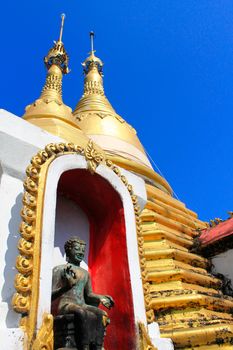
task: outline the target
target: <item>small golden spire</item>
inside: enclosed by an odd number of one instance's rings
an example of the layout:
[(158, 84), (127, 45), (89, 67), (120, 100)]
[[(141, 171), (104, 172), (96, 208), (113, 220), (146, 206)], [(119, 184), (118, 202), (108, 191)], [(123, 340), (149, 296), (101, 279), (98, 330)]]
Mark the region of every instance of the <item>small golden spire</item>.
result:
[(54, 41), (54, 45), (49, 51), (47, 55), (44, 59), (44, 62), (48, 70), (50, 69), (52, 65), (54, 65), (58, 66), (63, 74), (67, 74), (69, 73), (68, 62), (69, 58), (64, 47), (64, 45), (62, 42), (63, 29), (64, 25), (65, 14), (60, 15), (62, 19), (61, 21), (61, 25), (59, 39), (58, 41)]
[[(45, 84), (42, 90), (40, 98), (31, 105), (26, 108), (25, 118), (37, 115), (41, 115), (44, 113), (47, 115), (62, 116), (69, 119), (72, 118), (71, 111), (70, 107), (63, 104), (62, 97), (62, 76), (69, 73), (68, 62), (69, 58), (62, 41), (63, 30), (64, 26), (65, 14), (61, 14), (61, 22), (59, 38), (57, 41), (54, 41), (54, 45), (49, 51), (47, 55), (44, 59), (44, 62), (47, 69), (48, 70)], [(47, 107), (43, 105), (47, 103)], [(49, 102), (55, 102), (52, 104)]]
[(92, 30), (90, 33), (90, 37), (91, 51), (89, 55), (85, 61), (82, 64), (85, 76), (84, 87), (84, 96), (92, 94), (95, 94), (104, 95), (103, 81), (102, 77), (103, 77), (102, 67), (103, 69), (103, 63), (99, 58), (95, 56), (94, 43), (94, 33)]
[[(90, 32), (90, 48), (91, 50), (88, 57), (82, 64), (84, 72), (84, 92), (75, 109), (73, 112), (77, 124), (86, 135), (100, 140), (99, 143), (106, 151), (120, 155), (121, 151), (122, 156), (127, 158), (127, 151), (125, 151), (126, 144), (129, 144), (129, 150), (132, 146), (132, 154), (129, 152), (129, 159), (134, 159), (139, 159), (139, 163), (146, 164), (150, 166), (150, 164), (145, 155), (143, 147), (137, 137), (136, 132), (120, 115), (118, 115), (104, 93), (103, 82), (103, 62), (95, 55), (94, 36), (94, 32)], [(141, 156), (145, 159), (145, 163), (139, 158)], [(123, 146), (117, 146), (118, 142)], [(119, 147), (116, 151), (115, 147)], [(130, 158), (130, 154), (133, 156)], [(110, 140), (112, 140), (112, 145)]]

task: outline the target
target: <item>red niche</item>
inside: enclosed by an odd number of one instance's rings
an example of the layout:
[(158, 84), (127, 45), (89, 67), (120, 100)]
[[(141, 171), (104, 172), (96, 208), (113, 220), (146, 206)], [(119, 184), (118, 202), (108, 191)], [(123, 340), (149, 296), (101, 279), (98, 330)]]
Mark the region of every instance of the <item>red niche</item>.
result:
[(89, 260), (88, 264), (92, 279), (92, 283), (94, 292), (102, 294), (109, 294), (114, 298), (115, 306), (108, 313), (112, 322), (107, 328), (107, 332), (105, 340), (105, 346), (106, 350), (132, 350), (136, 348), (136, 337), (132, 295), (126, 244), (126, 234), (124, 216), (124, 211), (121, 199), (110, 183), (97, 174), (92, 175), (88, 170), (69, 170), (61, 176), (58, 187), (58, 191), (68, 196), (78, 204), (85, 212), (89, 218), (90, 226), (90, 241)]

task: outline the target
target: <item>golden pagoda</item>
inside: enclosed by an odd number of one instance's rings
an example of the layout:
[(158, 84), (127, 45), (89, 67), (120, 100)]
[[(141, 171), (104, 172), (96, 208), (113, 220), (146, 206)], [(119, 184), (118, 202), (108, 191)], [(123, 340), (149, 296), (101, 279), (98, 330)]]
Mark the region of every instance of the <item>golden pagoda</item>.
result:
[[(62, 75), (68, 73), (68, 57), (62, 41), (63, 17), (60, 35), (58, 40), (45, 58), (45, 64), (48, 71), (46, 81), (39, 99), (26, 108), (23, 118), (27, 121), (52, 134), (65, 140), (68, 146), (63, 147), (59, 154), (64, 154), (67, 147), (69, 155), (76, 149), (72, 144), (79, 144), (81, 148), (80, 155), (84, 155), (95, 169), (102, 159), (97, 160), (98, 151), (107, 159), (107, 163), (116, 174), (122, 169), (130, 172), (144, 181), (147, 195), (147, 202), (136, 222), (142, 233), (138, 238), (138, 242), (147, 320), (148, 325), (157, 322), (159, 326), (162, 337), (172, 339), (175, 349), (198, 350), (228, 350), (233, 349), (233, 299), (228, 296), (224, 296), (221, 290), (221, 280), (213, 276), (210, 272), (210, 264), (208, 260), (200, 255), (192, 252), (194, 241), (199, 234), (200, 230), (207, 228), (207, 224), (198, 219), (197, 214), (186, 208), (185, 204), (174, 198), (171, 187), (166, 180), (153, 169), (134, 128), (130, 125), (117, 113), (106, 97), (103, 84), (103, 61), (95, 55), (93, 40), (94, 35), (91, 31), (91, 52), (83, 64), (84, 76), (84, 92), (72, 114), (71, 108), (64, 104), (62, 98)], [(45, 148), (48, 156), (53, 152), (52, 146)], [(152, 344), (147, 347), (144, 343), (142, 349), (155, 349)], [(122, 180), (126, 185), (126, 179), (121, 175)], [(135, 214), (140, 209), (135, 205)], [(135, 202), (135, 197), (131, 196)]]

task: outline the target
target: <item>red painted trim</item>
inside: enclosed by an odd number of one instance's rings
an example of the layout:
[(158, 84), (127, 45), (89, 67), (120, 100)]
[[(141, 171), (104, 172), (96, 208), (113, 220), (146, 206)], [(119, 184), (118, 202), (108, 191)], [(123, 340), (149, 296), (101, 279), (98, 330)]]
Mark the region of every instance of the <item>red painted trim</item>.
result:
[(233, 218), (231, 218), (221, 223), (220, 223), (214, 227), (210, 228), (206, 230), (203, 230), (203, 232), (199, 238), (203, 246), (208, 246), (206, 245), (212, 244), (223, 239), (224, 238), (228, 236), (233, 235)]
[(100, 176), (96, 174), (92, 175), (86, 170), (72, 170), (64, 173), (59, 182), (58, 191), (63, 193), (67, 196), (72, 199), (85, 211), (89, 218), (90, 226), (89, 268), (92, 278), (93, 288), (96, 293), (111, 295), (115, 301), (115, 306), (112, 310), (108, 312), (112, 323), (108, 326), (105, 344), (106, 349), (113, 350), (132, 350), (136, 348), (136, 336), (132, 294), (127, 253), (125, 222), (124, 217), (124, 211), (121, 200), (118, 194), (110, 184)]

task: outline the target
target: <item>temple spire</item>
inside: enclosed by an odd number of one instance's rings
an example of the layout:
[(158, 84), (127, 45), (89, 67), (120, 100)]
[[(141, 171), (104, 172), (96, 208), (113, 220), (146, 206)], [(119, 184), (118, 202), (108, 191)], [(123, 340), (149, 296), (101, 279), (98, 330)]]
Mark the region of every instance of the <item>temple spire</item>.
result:
[(102, 111), (116, 114), (113, 108), (106, 97), (104, 92), (103, 81), (103, 64), (102, 60), (95, 55), (94, 39), (95, 35), (93, 31), (89, 32), (90, 38), (90, 50), (89, 55), (86, 59), (82, 64), (84, 73), (84, 92), (81, 99), (77, 105), (73, 113), (75, 115), (81, 111), (86, 110), (91, 106), (96, 108)]
[(56, 98), (62, 102), (62, 75), (69, 74), (68, 61), (68, 56), (65, 49), (62, 39), (64, 24), (65, 15), (63, 13), (61, 16), (61, 26), (60, 31), (59, 40), (54, 42), (54, 46), (50, 49), (47, 55), (44, 59), (44, 62), (48, 71), (45, 84), (42, 90), (41, 97)]
[[(63, 75), (68, 74), (69, 72), (68, 64), (69, 58), (62, 41), (63, 32), (64, 26), (65, 14), (61, 14), (61, 23), (60, 28), (59, 39), (55, 41), (53, 46), (48, 52), (47, 56), (44, 57), (44, 62), (47, 69), (47, 74), (45, 83), (40, 96), (38, 100), (36, 100), (34, 104), (27, 107), (24, 117), (41, 114), (43, 105), (39, 102), (43, 101), (46, 105), (47, 104), (53, 101), (55, 105), (50, 105), (51, 112), (50, 110), (45, 114), (50, 114), (59, 115), (69, 116), (70, 119), (71, 109), (63, 104), (62, 97), (62, 81)], [(66, 113), (60, 110), (65, 108)], [(56, 106), (60, 106), (59, 111)]]
[(103, 80), (103, 62), (99, 58), (95, 56), (94, 43), (94, 33), (92, 30), (90, 33), (90, 37), (91, 51), (89, 55), (85, 61), (82, 64), (85, 76), (84, 85), (84, 95), (95, 94), (104, 95)]

